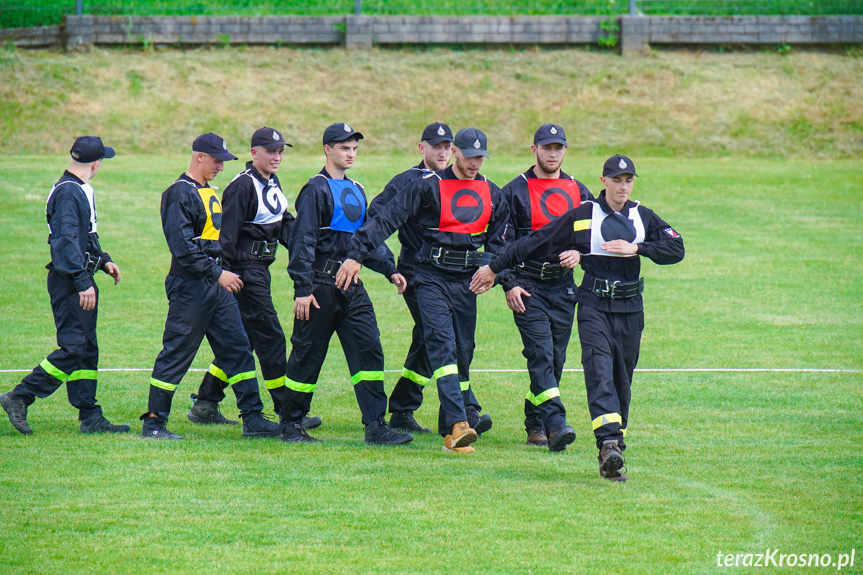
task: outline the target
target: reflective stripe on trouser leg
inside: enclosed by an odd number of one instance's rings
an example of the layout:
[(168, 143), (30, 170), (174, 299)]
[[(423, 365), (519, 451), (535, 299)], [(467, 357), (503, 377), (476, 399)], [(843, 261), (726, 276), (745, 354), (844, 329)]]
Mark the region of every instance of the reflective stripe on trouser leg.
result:
[(215, 363), (211, 363), (203, 377), (202, 381), (197, 392), (197, 398), (203, 400), (219, 403), (225, 398), (225, 391), (228, 386), (228, 377), (222, 369)]
[(345, 316), (336, 329), (348, 366), (363, 424), (367, 425), (384, 419), (387, 405), (387, 397), (384, 391), (383, 379), (384, 357), (373, 306), (363, 286), (359, 284), (350, 289), (345, 295), (347, 299)]
[(228, 384), (234, 392), (241, 416), (264, 410), (261, 402), (255, 369), (255, 363), (247, 335), (243, 326), (238, 304), (232, 294), (223, 289), (220, 291), (216, 314), (207, 330), (207, 338), (214, 353), (214, 364), (219, 366), (228, 378)]
[(414, 322), (410, 346), (404, 364), (402, 374), (391, 392), (389, 402), (389, 409), (391, 413), (406, 411), (413, 412), (419, 409), (422, 404), (424, 387), (431, 382), (432, 371), (427, 355), (422, 323), (415, 289), (411, 280), (403, 295)]
[[(469, 364), (462, 369), (458, 362), (470, 359), (465, 353), (472, 344), (473, 330), (469, 328), (475, 324), (476, 298), (464, 296), (465, 289), (469, 293), (469, 281), (455, 281), (438, 277), (419, 269), (414, 278), (423, 326), (428, 358), (434, 371), (440, 404), (438, 433), (446, 434), (454, 423), (467, 420), (464, 402), (459, 383), (459, 372), (469, 373)], [(469, 336), (469, 342), (463, 341), (465, 335)], [(444, 376), (441, 370), (447, 370)]]
[(571, 282), (550, 285), (524, 278), (518, 278), (519, 285), (531, 294), (531, 298), (525, 301), (525, 312), (520, 314), (513, 313), (514, 322), (519, 330), (523, 345), (523, 355), (526, 360), (530, 380), (529, 391), (524, 406), (526, 429), (539, 429), (544, 428), (555, 431), (566, 425), (566, 411), (559, 392), (559, 385), (566, 356), (567, 347), (571, 336), (573, 319), (576, 304), (575, 285)]
[(173, 396), (179, 384), (174, 384), (156, 379), (151, 377), (150, 381), (148, 405), (148, 412), (153, 413), (170, 413), (170, 410)]
[[(613, 439), (618, 441), (622, 449), (626, 448), (622, 429), (627, 428), (632, 374), (638, 359), (638, 351), (643, 323), (643, 313), (606, 313), (580, 304), (578, 311), (579, 336), (582, 344), (582, 359), (589, 406), (592, 420), (605, 416), (609, 423), (601, 424), (594, 429), (597, 447), (601, 447), (603, 441)], [(609, 413), (620, 415), (620, 421), (608, 417)]]

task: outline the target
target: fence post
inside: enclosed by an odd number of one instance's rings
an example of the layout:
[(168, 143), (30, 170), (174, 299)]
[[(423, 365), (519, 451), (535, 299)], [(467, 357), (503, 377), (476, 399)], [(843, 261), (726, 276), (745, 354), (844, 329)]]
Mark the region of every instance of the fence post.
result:
[(76, 0), (76, 15), (78, 16), (82, 16), (83, 14), (83, 0)]
[(361, 0), (355, 0), (355, 9), (354, 14), (358, 16), (361, 15)]
[(630, 0), (629, 3), (629, 15), (632, 16), (636, 16), (637, 14), (637, 0)]

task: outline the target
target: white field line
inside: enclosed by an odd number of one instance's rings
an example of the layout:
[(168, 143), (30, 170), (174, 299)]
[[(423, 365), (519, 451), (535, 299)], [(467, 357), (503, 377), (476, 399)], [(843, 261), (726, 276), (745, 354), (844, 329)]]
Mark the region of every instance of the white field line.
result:
[[(825, 369), (811, 368), (636, 368), (635, 372), (691, 372), (695, 373), (704, 372), (726, 373), (747, 372), (792, 373), (863, 373), (861, 369), (849, 369), (829, 368)], [(471, 373), (524, 373), (528, 369), (520, 368), (518, 369), (471, 369)], [(102, 372), (150, 372), (153, 368), (98, 368)], [(0, 369), (0, 373), (29, 373), (32, 369)], [(577, 373), (583, 372), (583, 369), (573, 368), (563, 369), (564, 372)], [(208, 370), (201, 368), (191, 368), (188, 372), (204, 372)], [(401, 373), (401, 369), (384, 370), (389, 373)]]

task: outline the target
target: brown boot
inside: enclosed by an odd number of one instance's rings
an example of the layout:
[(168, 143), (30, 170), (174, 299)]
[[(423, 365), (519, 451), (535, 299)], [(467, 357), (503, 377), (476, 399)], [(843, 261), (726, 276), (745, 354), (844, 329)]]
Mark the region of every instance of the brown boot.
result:
[(527, 429), (527, 445), (538, 446), (548, 446), (548, 439), (544, 429)]
[(462, 421), (454, 424), (450, 434), (446, 435), (444, 441), (444, 447), (449, 449), (466, 447), (478, 439), (477, 433), (470, 427), (466, 421)]
[[(463, 454), (473, 453), (476, 451), (474, 447), (470, 446), (462, 447), (457, 447), (451, 448), (446, 446), (446, 441), (442, 449), (445, 452), (451, 452)], [(451, 437), (450, 435), (446, 437)]]
[(612, 481), (623, 482), (628, 480), (627, 475), (619, 470), (624, 467), (625, 460), (623, 456), (617, 440), (604, 440), (599, 456), (600, 468), (600, 477)]

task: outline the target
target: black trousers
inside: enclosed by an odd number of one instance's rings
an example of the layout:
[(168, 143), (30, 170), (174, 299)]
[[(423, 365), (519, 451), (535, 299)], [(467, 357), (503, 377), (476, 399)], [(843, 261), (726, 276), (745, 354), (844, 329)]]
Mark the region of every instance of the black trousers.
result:
[(384, 359), (374, 309), (362, 283), (352, 285), (345, 291), (338, 290), (332, 282), (315, 284), (313, 294), (320, 308), (310, 307), (310, 320), (295, 320), (291, 340), (292, 350), (287, 362), (286, 397), (280, 416), (281, 423), (297, 424), (308, 414), (322, 366), (326, 357), (330, 340), (335, 332), (338, 336), (348, 365), (363, 425), (384, 419), (387, 402), (383, 384), (384, 374)]
[(575, 286), (571, 278), (557, 283), (548, 283), (518, 276), (518, 285), (532, 295), (524, 299), (525, 313), (513, 313), (514, 321), (520, 332), (524, 348), (522, 352), (527, 361), (530, 384), (524, 407), (526, 430), (547, 428), (556, 432), (566, 424), (566, 412), (560, 396), (560, 383), (568, 345), (571, 335), (576, 303)]
[(582, 304), (578, 306), (577, 317), (588, 403), (597, 447), (601, 447), (604, 440), (618, 440), (621, 449), (625, 449), (624, 437), (627, 431), (633, 373), (638, 360), (641, 336), (644, 326), (644, 311), (625, 313), (608, 313)]
[(469, 290), (470, 278), (450, 278), (419, 267), (414, 278), (429, 362), (436, 382), (440, 402), (438, 430), (441, 435), (446, 435), (457, 421), (467, 421), (466, 410), (482, 411), (470, 385), (470, 369), (475, 346), (474, 340), (476, 324), (476, 295)]
[(423, 388), (431, 382), (433, 373), (427, 355), (422, 320), (417, 299), (416, 289), (411, 278), (403, 296), (414, 322), (409, 350), (405, 360), (401, 376), (394, 388), (389, 399), (389, 411), (392, 413), (404, 411), (415, 411), (420, 408), (423, 400)]
[(205, 335), (214, 353), (215, 359), (221, 366), (236, 396), (238, 408), (243, 416), (263, 410), (258, 390), (254, 360), (247, 335), (243, 326), (237, 302), (233, 295), (209, 278), (184, 278), (171, 274), (166, 277), (165, 284), (169, 305), (163, 338), (163, 347), (156, 359), (150, 382), (148, 412), (170, 414), (173, 395), (189, 368)]
[(18, 397), (27, 405), (31, 405), (36, 397), (43, 398), (50, 396), (65, 382), (69, 402), (79, 410), (79, 419), (83, 420), (101, 413), (101, 407), (97, 405), (96, 394), (99, 351), (96, 332), (98, 303), (98, 288), (96, 288), (97, 306), (86, 312), (79, 304), (79, 294), (70, 278), (59, 273), (49, 265), (47, 284), (56, 330), (57, 349), (44, 360), (12, 390), (13, 396)]
[[(285, 378), (287, 361), (286, 352), (286, 338), (273, 303), (271, 292), (271, 275), (268, 267), (264, 265), (236, 271), (244, 285), (243, 289), (235, 295), (243, 323), (253, 352), (257, 355), (265, 385), (271, 394), (276, 412), (280, 412), (282, 403), (286, 396)], [(197, 394), (198, 398), (219, 403), (225, 398), (225, 390), (228, 386), (228, 377), (219, 361), (214, 359), (203, 379)]]

